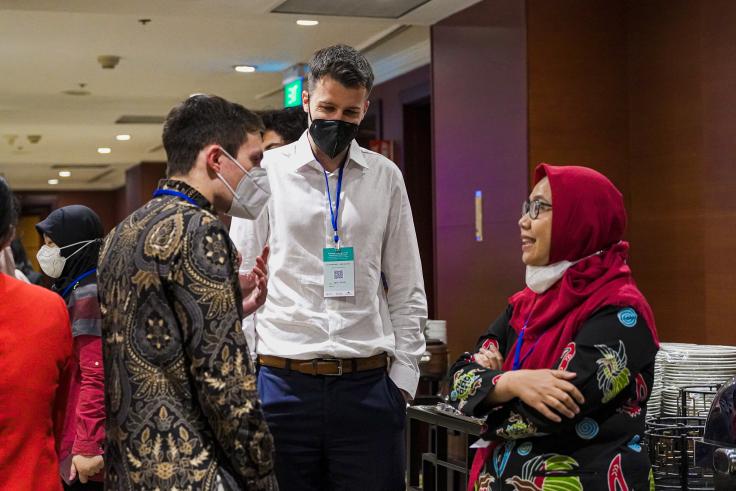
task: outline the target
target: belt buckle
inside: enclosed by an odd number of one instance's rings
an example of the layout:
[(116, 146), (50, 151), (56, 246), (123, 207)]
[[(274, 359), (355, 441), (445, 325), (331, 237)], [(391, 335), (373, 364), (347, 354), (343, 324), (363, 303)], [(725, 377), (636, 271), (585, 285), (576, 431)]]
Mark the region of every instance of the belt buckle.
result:
[(337, 373), (333, 374), (327, 373), (323, 375), (328, 376), (343, 376), (343, 360), (335, 358), (322, 358), (317, 360), (317, 363), (324, 362), (335, 363), (337, 368)]

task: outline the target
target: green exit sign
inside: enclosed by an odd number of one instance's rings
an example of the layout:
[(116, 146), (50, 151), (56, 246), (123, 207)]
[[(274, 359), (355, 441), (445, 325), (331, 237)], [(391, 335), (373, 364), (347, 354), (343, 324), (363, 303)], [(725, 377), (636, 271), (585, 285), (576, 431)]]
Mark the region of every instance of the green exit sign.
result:
[(289, 107), (300, 106), (302, 103), (302, 97), (303, 78), (300, 77), (284, 85), (284, 107)]

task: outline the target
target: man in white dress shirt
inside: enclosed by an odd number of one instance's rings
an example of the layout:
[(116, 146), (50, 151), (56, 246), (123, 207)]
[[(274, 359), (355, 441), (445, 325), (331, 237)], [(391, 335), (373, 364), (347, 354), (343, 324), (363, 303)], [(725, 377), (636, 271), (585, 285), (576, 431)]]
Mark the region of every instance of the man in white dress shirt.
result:
[[(418, 360), (425, 348), (422, 329), (428, 313), (416, 236), (408, 198), (400, 169), (385, 157), (360, 147), (354, 139), (368, 108), (374, 73), (365, 58), (351, 47), (340, 45), (319, 50), (311, 60), (308, 84), (302, 96), (304, 110), (308, 113), (310, 126), (298, 141), (265, 153), (262, 166), (268, 170), (272, 196), (267, 208), (268, 219), (259, 221), (233, 220), (231, 235), (243, 258), (241, 273), (247, 274), (266, 242), (271, 251), (268, 299), (257, 315), (255, 347), (259, 365), (258, 389), (264, 412), (275, 440), (277, 476), (281, 490), (336, 490), (387, 491), (404, 489), (404, 430), (406, 402), (413, 397), (419, 380)], [(381, 281), (383, 272), (388, 288)]]

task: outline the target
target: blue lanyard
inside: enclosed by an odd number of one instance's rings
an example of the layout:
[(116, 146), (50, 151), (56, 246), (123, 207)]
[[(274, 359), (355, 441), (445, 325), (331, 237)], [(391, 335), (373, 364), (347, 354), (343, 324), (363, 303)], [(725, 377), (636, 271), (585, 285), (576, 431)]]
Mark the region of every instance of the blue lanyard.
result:
[(516, 345), (515, 352), (512, 369), (513, 371), (520, 369), (523, 364), (526, 360), (533, 352), (541, 336), (537, 340), (532, 347), (528, 353), (521, 359), (521, 348), (523, 344), (523, 340), (525, 331), (528, 326), (536, 301), (536, 296), (535, 298), (532, 307), (528, 316), (520, 332)]
[(97, 268), (93, 268), (75, 278), (63, 291), (61, 295), (64, 299), (68, 293), (77, 286), (77, 284), (87, 277), (93, 274), (97, 271)]
[(334, 211), (333, 209), (330, 189), (327, 172), (323, 169), (326, 185), (331, 216), (331, 220), (334, 233), (333, 239), (337, 248), (339, 249), (338, 219), (339, 214), (340, 198), (344, 167), (344, 163), (339, 170), (337, 187), (336, 192), (337, 193)]
[(153, 197), (159, 197), (163, 195), (175, 196), (185, 200), (195, 206), (199, 207), (199, 206), (194, 199), (181, 192), (169, 189), (158, 189), (153, 193)]

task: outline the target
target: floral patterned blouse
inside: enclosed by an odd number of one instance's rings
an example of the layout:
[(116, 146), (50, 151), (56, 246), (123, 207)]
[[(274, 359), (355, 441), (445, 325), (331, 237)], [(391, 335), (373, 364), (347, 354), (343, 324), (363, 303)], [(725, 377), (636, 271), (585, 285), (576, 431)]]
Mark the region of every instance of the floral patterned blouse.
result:
[(105, 240), (99, 261), (98, 282), (101, 309), (106, 395), (106, 490), (129, 490), (277, 490), (273, 469), (273, 442), (257, 398), (255, 373), (241, 328), (242, 300), (237, 280), (236, 253), (223, 224), (219, 221), (211, 204), (193, 188), (178, 180), (163, 180), (159, 187), (169, 193), (155, 198), (124, 220)]
[[(482, 436), (491, 451), (476, 484), (476, 490), (553, 491), (635, 491), (654, 489), (649, 459), (641, 444), (644, 432), (647, 402), (653, 385), (654, 363), (657, 347), (643, 318), (633, 308), (603, 307), (586, 321), (575, 339), (566, 346), (553, 368), (575, 372), (577, 376), (572, 382), (584, 396), (585, 402), (573, 420), (563, 416), (560, 423), (552, 422), (517, 398), (494, 408), (485, 401), (503, 371), (486, 369), (475, 363), (471, 353), (464, 353), (450, 370), (451, 383), (450, 403), (467, 415), (486, 418)], [(510, 305), (478, 341), (475, 351), (495, 345), (505, 357), (513, 356), (517, 333), (509, 324), (513, 310)]]

